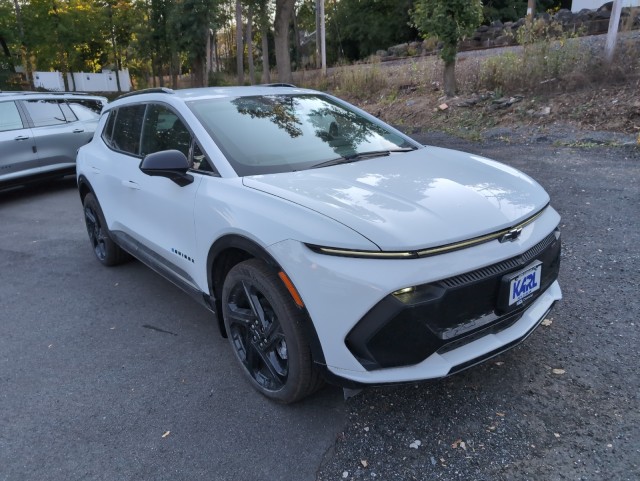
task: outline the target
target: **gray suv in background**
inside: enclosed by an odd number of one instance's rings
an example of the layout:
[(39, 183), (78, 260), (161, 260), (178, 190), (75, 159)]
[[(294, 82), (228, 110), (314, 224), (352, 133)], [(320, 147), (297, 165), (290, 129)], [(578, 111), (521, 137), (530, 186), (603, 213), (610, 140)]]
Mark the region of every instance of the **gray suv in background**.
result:
[(75, 160), (78, 148), (91, 140), (99, 119), (101, 110), (108, 100), (104, 97), (73, 93), (13, 92), (0, 92), (0, 188), (21, 184), (46, 177), (62, 176), (75, 173)]

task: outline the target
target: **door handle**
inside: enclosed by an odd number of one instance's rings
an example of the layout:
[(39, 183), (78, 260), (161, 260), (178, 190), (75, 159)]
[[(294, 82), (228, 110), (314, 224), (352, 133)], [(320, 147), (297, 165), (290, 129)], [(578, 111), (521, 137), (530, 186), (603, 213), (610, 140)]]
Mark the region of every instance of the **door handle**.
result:
[(135, 182), (127, 180), (123, 180), (122, 183), (123, 186), (126, 187), (136, 190), (139, 190), (140, 188), (139, 184), (138, 184)]
[(14, 140), (19, 141), (27, 140), (30, 138), (27, 136), (18, 136), (14, 138)]
[(78, 129), (74, 129), (73, 132), (74, 133), (80, 133), (84, 132), (84, 129), (76, 128)]

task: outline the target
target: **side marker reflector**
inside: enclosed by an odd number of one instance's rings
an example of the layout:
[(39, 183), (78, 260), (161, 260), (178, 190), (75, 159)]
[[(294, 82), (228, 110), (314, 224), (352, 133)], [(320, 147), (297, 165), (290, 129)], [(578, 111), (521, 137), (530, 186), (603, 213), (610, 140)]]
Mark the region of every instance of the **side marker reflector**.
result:
[(295, 303), (298, 307), (303, 308), (304, 304), (301, 298), (293, 284), (287, 275), (283, 271), (279, 271), (278, 275), (282, 281), (292, 297)]

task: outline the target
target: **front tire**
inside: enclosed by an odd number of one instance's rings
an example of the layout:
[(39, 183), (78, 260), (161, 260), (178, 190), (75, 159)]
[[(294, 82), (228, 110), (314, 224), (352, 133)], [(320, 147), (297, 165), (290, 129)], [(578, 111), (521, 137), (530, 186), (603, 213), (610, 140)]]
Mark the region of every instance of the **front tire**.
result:
[(118, 246), (111, 238), (102, 211), (98, 202), (93, 194), (89, 193), (85, 197), (83, 202), (85, 223), (89, 237), (94, 253), (99, 261), (106, 266), (113, 266), (124, 262), (129, 259), (129, 255)]
[(300, 400), (317, 390), (323, 383), (317, 367), (313, 363), (309, 344), (303, 333), (302, 322), (309, 322), (307, 317), (294, 303), (291, 296), (274, 270), (258, 259), (251, 259), (238, 264), (231, 269), (224, 282), (222, 297), (224, 322), (231, 346), (252, 386), (268, 398), (283, 403), (292, 403)]

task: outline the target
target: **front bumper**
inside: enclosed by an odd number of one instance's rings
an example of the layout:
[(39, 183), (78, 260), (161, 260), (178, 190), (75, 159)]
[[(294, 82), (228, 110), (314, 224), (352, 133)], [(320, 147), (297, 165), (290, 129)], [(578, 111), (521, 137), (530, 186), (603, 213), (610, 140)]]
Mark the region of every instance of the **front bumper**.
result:
[[(502, 243), (495, 241), (462, 250), (428, 258), (404, 260), (346, 258), (319, 254), (294, 241), (285, 241), (271, 246), (270, 251), (291, 278), (302, 297), (318, 335), (328, 370), (332, 377), (363, 384), (378, 384), (416, 381), (443, 377), (463, 369), (505, 350), (524, 340), (537, 326), (554, 303), (563, 296), (556, 280), (559, 243), (557, 239), (557, 252), (551, 253), (547, 241), (543, 269), (543, 285), (539, 292), (517, 308), (505, 311), (495, 310), (495, 294), (474, 299), (475, 291), (452, 289), (446, 306), (444, 319), (432, 316), (427, 323), (429, 308), (425, 303), (415, 311), (410, 303), (388, 307), (401, 296), (392, 293), (410, 286), (439, 286), (444, 280), (463, 279), (470, 273), (491, 270), (497, 265), (509, 267), (495, 272), (490, 285), (480, 286), (478, 292), (491, 291), (504, 273), (516, 271), (531, 260), (539, 257), (538, 247), (551, 237), (560, 217), (549, 207), (544, 215), (523, 230), (520, 238), (513, 242)], [(448, 307), (462, 302), (462, 309), (452, 310)], [(515, 259), (522, 259), (521, 263), (510, 263)]]

